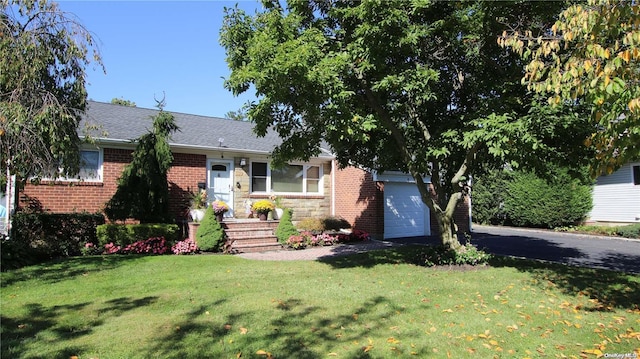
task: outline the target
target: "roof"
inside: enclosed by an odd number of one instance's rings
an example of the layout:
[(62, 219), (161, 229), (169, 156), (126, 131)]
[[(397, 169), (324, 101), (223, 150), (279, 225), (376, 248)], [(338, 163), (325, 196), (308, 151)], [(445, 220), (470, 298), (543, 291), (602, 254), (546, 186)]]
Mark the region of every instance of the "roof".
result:
[[(253, 131), (253, 122), (239, 121), (221, 118), (171, 112), (167, 111), (173, 115), (179, 130), (171, 135), (170, 146), (175, 147), (187, 147), (217, 150), (223, 149), (259, 153), (271, 153), (275, 147), (283, 141), (274, 131), (269, 131), (265, 137), (258, 137)], [(78, 131), (84, 131), (87, 125), (97, 128), (89, 132), (97, 141), (110, 142), (129, 142), (148, 132), (152, 127), (153, 117), (158, 114), (159, 110), (125, 106), (92, 101), (89, 101)], [(220, 139), (224, 139), (221, 146)]]

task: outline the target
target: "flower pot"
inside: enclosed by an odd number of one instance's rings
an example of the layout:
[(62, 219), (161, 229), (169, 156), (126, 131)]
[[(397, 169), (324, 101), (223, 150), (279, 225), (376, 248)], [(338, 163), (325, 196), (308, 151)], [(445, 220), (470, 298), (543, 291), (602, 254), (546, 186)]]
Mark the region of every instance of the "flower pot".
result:
[(260, 213), (258, 214), (259, 220), (264, 221), (268, 220), (267, 219), (268, 213)]
[(222, 213), (218, 214), (215, 214), (215, 215), (217, 222), (223, 222), (224, 214)]
[(205, 210), (203, 209), (191, 209), (190, 212), (190, 214), (194, 222), (199, 222), (203, 219), (205, 214)]
[(273, 219), (276, 220), (281, 219), (283, 214), (283, 208), (275, 208), (275, 210), (273, 214)]

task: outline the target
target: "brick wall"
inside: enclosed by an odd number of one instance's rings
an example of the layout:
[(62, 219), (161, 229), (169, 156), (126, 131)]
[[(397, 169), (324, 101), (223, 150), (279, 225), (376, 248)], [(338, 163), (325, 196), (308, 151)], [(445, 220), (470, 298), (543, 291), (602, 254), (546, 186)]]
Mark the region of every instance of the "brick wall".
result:
[(381, 236), (384, 230), (383, 225), (383, 198), (382, 187), (373, 181), (372, 173), (353, 167), (346, 168), (337, 170), (335, 179), (336, 193), (336, 215), (344, 218), (356, 229), (364, 230), (377, 237)]
[[(91, 213), (102, 211), (106, 202), (113, 196), (117, 187), (117, 181), (126, 165), (131, 159), (131, 150), (105, 148), (103, 155), (103, 182), (44, 181), (37, 185), (26, 184), (24, 189), (20, 194), (20, 206), (58, 213), (86, 211)], [(206, 181), (206, 156), (188, 154), (174, 153), (174, 160), (173, 165), (168, 174), (170, 197), (170, 211), (177, 218), (184, 217), (185, 203), (189, 191), (197, 189), (198, 182)]]

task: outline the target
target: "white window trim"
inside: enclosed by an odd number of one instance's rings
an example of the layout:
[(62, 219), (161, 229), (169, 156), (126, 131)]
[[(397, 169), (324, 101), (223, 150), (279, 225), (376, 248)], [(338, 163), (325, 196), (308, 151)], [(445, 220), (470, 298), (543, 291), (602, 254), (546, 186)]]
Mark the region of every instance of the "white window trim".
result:
[[(79, 152), (87, 151), (98, 152), (98, 163), (97, 178), (80, 178), (79, 174), (74, 177), (69, 177), (61, 176), (54, 179), (49, 177), (44, 177), (43, 180), (59, 181), (66, 182), (80, 182), (103, 183), (103, 160), (104, 154), (102, 148), (81, 148)], [(62, 169), (59, 170), (62, 171)]]
[[(271, 169), (270, 162), (257, 160), (250, 162), (250, 181), (252, 184), (253, 174), (253, 163), (266, 163), (267, 167), (266, 185), (267, 191), (255, 191), (251, 187), (250, 194), (271, 194), (280, 195), (303, 196), (313, 196), (324, 195), (324, 166), (320, 163), (310, 163), (296, 162), (288, 163), (288, 165), (297, 166), (303, 166), (303, 179), (302, 186), (303, 184), (302, 192), (276, 192), (271, 190)], [(318, 167), (319, 171), (318, 186), (318, 192), (307, 192), (307, 171), (309, 167)]]

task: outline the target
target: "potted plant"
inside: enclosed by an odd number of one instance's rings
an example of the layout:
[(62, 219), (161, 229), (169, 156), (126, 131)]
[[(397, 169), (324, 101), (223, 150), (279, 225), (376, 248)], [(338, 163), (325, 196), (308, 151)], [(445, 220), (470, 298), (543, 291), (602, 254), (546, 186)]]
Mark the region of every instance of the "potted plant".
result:
[(272, 218), (275, 220), (282, 218), (283, 212), (283, 208), (281, 204), (281, 198), (277, 196), (273, 195), (269, 197), (273, 202), (275, 206), (274, 213), (273, 211)]
[(194, 222), (199, 222), (203, 219), (207, 205), (207, 194), (206, 190), (200, 190), (197, 192), (192, 192), (190, 195), (190, 214)]
[(260, 200), (255, 202), (252, 206), (252, 210), (257, 213), (258, 213), (260, 221), (261, 220), (266, 220), (269, 212), (274, 210), (275, 206), (270, 200)]
[(211, 205), (215, 215), (218, 222), (222, 222), (224, 214), (228, 211), (229, 211), (229, 207), (224, 201), (220, 200), (216, 200), (211, 203)]

